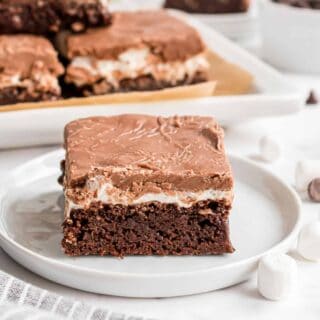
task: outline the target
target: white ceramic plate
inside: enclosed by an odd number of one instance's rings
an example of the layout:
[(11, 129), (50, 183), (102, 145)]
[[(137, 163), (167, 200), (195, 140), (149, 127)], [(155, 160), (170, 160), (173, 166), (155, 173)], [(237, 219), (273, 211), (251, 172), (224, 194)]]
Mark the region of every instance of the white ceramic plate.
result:
[(283, 115), (297, 112), (303, 107), (305, 98), (305, 90), (301, 90), (291, 83), (276, 71), (249, 53), (210, 28), (188, 15), (176, 11), (172, 13), (185, 20), (199, 30), (208, 46), (229, 61), (241, 66), (252, 74), (255, 80), (255, 91), (251, 94), (235, 96), (209, 97), (194, 99), (175, 101), (133, 104), (124, 104), (97, 106), (88, 106), (65, 108), (42, 109), (26, 111), (8, 112), (0, 113), (0, 121), (1, 135), (6, 139), (0, 139), (0, 148), (61, 143), (63, 127), (70, 121), (82, 117), (105, 115), (111, 115), (123, 113), (140, 113), (158, 115), (204, 115), (215, 116), (222, 125), (227, 126), (257, 118)]
[(258, 259), (268, 252), (286, 252), (296, 237), (300, 220), (300, 202), (294, 191), (271, 173), (251, 162), (231, 155), (231, 161), (236, 180), (235, 201), (231, 216), (231, 235), (236, 251), (233, 255), (196, 257), (128, 257), (122, 260), (110, 257), (85, 257), (71, 258), (64, 255), (60, 250), (61, 232), (61, 225), (63, 217), (63, 198), (61, 189), (56, 181), (59, 174), (59, 162), (63, 157), (63, 151), (59, 150), (31, 161), (14, 171), (0, 186), (0, 239), (2, 248), (14, 259), (25, 267), (42, 276), (58, 283), (83, 290), (104, 294), (134, 297), (167, 297), (200, 293), (226, 287), (243, 281), (249, 278), (255, 269)]

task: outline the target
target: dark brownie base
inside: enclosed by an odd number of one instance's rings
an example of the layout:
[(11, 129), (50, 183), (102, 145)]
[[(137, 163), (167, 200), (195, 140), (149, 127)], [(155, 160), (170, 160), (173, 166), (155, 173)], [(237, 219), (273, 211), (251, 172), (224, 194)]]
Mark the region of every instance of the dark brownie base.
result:
[(181, 10), (192, 13), (229, 13), (244, 12), (248, 10), (249, 4), (249, 0), (223, 0), (225, 1), (217, 0), (196, 0), (192, 1), (184, 0), (166, 0), (165, 5), (166, 8), (180, 9)]
[[(157, 202), (132, 206), (94, 204), (87, 210), (75, 209), (71, 211), (70, 218), (63, 223), (64, 236), (62, 246), (65, 253), (70, 256), (97, 255), (103, 256), (108, 255), (119, 257), (130, 255), (215, 255), (234, 252), (233, 248), (229, 238), (229, 232), (228, 217), (231, 207), (223, 202), (216, 202), (204, 201), (198, 203), (190, 208), (182, 208), (172, 204), (162, 204)], [(211, 214), (203, 214), (209, 212)]]
[(74, 88), (74, 96), (86, 96), (99, 95), (113, 93), (121, 93), (136, 91), (152, 91), (175, 87), (201, 83), (209, 80), (206, 74), (200, 72), (191, 79), (187, 78), (180, 81), (173, 85), (173, 84), (167, 82), (155, 80), (151, 75), (143, 76), (133, 79), (125, 79), (120, 82), (119, 88), (115, 88), (103, 78), (92, 85), (85, 86), (80, 88)]
[(51, 101), (57, 100), (61, 97), (53, 93), (47, 92), (29, 92), (26, 88), (20, 87), (10, 87), (8, 88), (0, 89), (0, 106), (25, 102)]
[(0, 34), (21, 33), (46, 34), (54, 33), (64, 28), (71, 29), (76, 32), (82, 31), (88, 27), (95, 27), (110, 24), (111, 16), (98, 1), (93, 3), (82, 3), (75, 0), (66, 1), (60, 0), (47, 0), (45, 1), (31, 0), (27, 3), (24, 1), (17, 1), (5, 0), (0, 2)]

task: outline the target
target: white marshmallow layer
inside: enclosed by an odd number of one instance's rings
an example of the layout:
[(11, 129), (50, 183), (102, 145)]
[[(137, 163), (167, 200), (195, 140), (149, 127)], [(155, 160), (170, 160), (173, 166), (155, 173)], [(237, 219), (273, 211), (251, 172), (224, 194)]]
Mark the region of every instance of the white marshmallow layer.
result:
[[(104, 78), (117, 89), (119, 86), (119, 82), (124, 79), (134, 79), (140, 76), (149, 75), (151, 74), (156, 80), (166, 82), (171, 84), (175, 84), (179, 81), (189, 78), (191, 79), (195, 76), (197, 72), (206, 71), (209, 69), (209, 64), (204, 54), (200, 54), (183, 61), (178, 61), (162, 63), (152, 63), (151, 53), (149, 48), (146, 47), (141, 49), (131, 49), (126, 51), (119, 55), (117, 60), (98, 60), (87, 57), (75, 57), (71, 62), (70, 67), (80, 68), (85, 70), (93, 76), (99, 76)], [(80, 86), (85, 85), (86, 78), (83, 83), (79, 78), (74, 79), (76, 85)]]
[(72, 209), (86, 209), (90, 206), (92, 202), (101, 202), (105, 204), (110, 204), (114, 205), (118, 204), (126, 206), (131, 205), (135, 205), (150, 202), (158, 202), (168, 204), (176, 204), (181, 207), (190, 207), (196, 203), (202, 201), (210, 200), (213, 201), (225, 200), (231, 202), (233, 198), (233, 190), (225, 191), (210, 189), (198, 192), (191, 192), (181, 191), (154, 193), (146, 193), (136, 199), (128, 192), (119, 189), (113, 186), (111, 182), (105, 182), (101, 183), (101, 177), (97, 177), (89, 180), (87, 186), (91, 196), (80, 202), (76, 203), (68, 197), (66, 192), (66, 198), (68, 209), (67, 211), (67, 217)]

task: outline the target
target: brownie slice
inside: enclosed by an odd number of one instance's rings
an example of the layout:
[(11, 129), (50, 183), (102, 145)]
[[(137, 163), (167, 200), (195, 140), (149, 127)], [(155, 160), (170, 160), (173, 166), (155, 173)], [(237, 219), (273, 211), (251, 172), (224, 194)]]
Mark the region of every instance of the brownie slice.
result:
[(57, 53), (50, 42), (46, 39), (39, 36), (27, 35), (4, 35), (0, 37), (0, 105), (24, 102), (51, 100), (57, 100), (61, 95), (61, 90), (58, 82), (58, 78), (65, 70), (58, 60)]
[(85, 96), (121, 92), (154, 90), (191, 84), (207, 81), (208, 77), (209, 64), (205, 54), (206, 48), (196, 30), (190, 26), (161, 10), (155, 11), (127, 12), (118, 12), (113, 15), (113, 22), (111, 26), (97, 29), (91, 29), (82, 34), (60, 33), (56, 41), (61, 53), (70, 61), (66, 73), (65, 81), (74, 87), (76, 91)]
[(214, 255), (234, 252), (229, 236), (229, 216), (233, 199), (233, 180), (230, 166), (225, 154), (223, 143), (223, 131), (212, 118), (190, 116), (166, 118), (138, 115), (122, 115), (111, 117), (99, 117), (83, 119), (72, 122), (66, 126), (65, 133), (66, 158), (62, 168), (64, 173), (63, 182), (66, 203), (62, 245), (64, 252), (70, 256), (93, 255), (110, 255), (120, 257), (131, 255)]
[(192, 13), (214, 14), (219, 13), (235, 13), (244, 12), (248, 10), (250, 4), (250, 0), (190, 0), (166, 0), (165, 5), (166, 8), (171, 8), (178, 9)]
[(44, 34), (55, 33), (62, 29), (70, 29), (76, 32), (82, 31), (89, 27), (103, 26), (110, 23), (111, 15), (109, 14), (106, 1), (100, 0), (22, 0), (2, 0), (0, 3), (0, 34), (21, 33)]

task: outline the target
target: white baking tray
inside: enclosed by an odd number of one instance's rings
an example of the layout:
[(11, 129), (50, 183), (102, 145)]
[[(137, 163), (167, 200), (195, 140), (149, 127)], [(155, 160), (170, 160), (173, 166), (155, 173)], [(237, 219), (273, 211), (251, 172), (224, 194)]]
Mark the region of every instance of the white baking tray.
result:
[(305, 91), (293, 84), (274, 69), (212, 29), (191, 16), (177, 11), (171, 12), (195, 27), (201, 34), (209, 47), (227, 60), (241, 66), (252, 74), (254, 78), (254, 91), (250, 94), (234, 96), (207, 97), (187, 100), (131, 104), (121, 104), (94, 106), (88, 106), (61, 108), (42, 109), (23, 111), (0, 112), (0, 148), (49, 144), (54, 144), (62, 142), (62, 134), (65, 124), (77, 118), (101, 115), (111, 115), (125, 113), (140, 113), (158, 115), (207, 115), (216, 117), (222, 125), (229, 126), (257, 118), (284, 115), (300, 111), (304, 105)]

